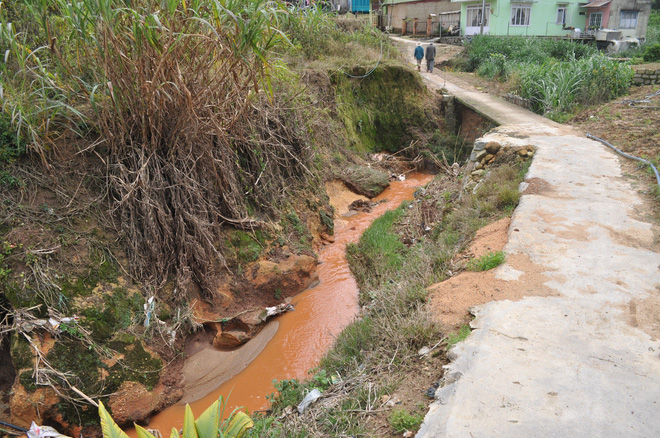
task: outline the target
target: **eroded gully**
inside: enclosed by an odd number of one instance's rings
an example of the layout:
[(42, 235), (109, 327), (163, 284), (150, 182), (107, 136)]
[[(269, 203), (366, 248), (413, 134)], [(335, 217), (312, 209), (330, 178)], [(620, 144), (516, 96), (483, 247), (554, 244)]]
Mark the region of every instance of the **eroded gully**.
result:
[[(345, 248), (348, 243), (356, 242), (372, 221), (389, 209), (395, 208), (403, 201), (412, 198), (414, 190), (430, 181), (433, 175), (413, 173), (406, 180), (393, 182), (375, 201), (384, 201), (368, 213), (360, 213), (337, 220), (335, 226), (335, 242), (323, 248), (319, 254), (318, 272), (320, 283), (294, 297), (295, 311), (284, 314), (277, 318), (279, 325), (276, 333), (261, 353), (241, 372), (204, 397), (190, 404), (195, 416), (199, 415), (221, 395), (229, 401), (225, 412), (230, 413), (236, 407), (246, 407), (251, 413), (268, 407), (266, 396), (274, 391), (273, 380), (294, 379), (305, 379), (309, 370), (317, 366), (320, 359), (329, 349), (335, 337), (354, 319), (358, 312), (358, 287), (349, 269), (345, 254)], [(183, 423), (185, 405), (177, 404), (152, 417), (148, 427), (166, 433), (173, 427), (180, 429)]]

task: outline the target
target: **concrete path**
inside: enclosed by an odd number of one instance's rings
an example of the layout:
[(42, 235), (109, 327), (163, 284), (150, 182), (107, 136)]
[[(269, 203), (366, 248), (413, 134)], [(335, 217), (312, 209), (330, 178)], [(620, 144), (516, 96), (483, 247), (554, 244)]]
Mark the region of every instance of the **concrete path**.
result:
[[(439, 75), (422, 74), (430, 87), (445, 88), (462, 102), (501, 125), (481, 139), (511, 145), (532, 145), (538, 148), (523, 187), (533, 181), (536, 189), (523, 195), (512, 220), (506, 254), (522, 254), (544, 269), (548, 286), (557, 296), (529, 297), (517, 302), (497, 301), (476, 308), (472, 334), (451, 351), (452, 360), (417, 437), (660, 437), (660, 258), (654, 242), (653, 226), (639, 219), (642, 201), (623, 174), (618, 157), (599, 143), (588, 139), (582, 134), (484, 93), (468, 92), (447, 82)], [(498, 268), (496, 276), (515, 284), (523, 273), (506, 263)]]

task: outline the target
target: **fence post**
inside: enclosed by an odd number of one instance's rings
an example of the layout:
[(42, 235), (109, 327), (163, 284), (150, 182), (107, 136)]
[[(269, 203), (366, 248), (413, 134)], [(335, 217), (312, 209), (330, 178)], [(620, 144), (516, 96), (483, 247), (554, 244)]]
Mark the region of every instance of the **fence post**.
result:
[(418, 18), (414, 18), (413, 23), (413, 36), (416, 36), (417, 34), (417, 30)]
[(402, 22), (402, 33), (401, 33), (403, 37), (406, 33), (406, 19), (403, 19)]
[(426, 37), (429, 39), (432, 33), (432, 18), (430, 14), (427, 19)]

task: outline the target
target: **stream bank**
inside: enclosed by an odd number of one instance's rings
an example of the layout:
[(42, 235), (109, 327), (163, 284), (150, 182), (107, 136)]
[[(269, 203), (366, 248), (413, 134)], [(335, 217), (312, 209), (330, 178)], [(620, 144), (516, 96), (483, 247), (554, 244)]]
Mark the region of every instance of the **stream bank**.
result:
[[(437, 96), (428, 92), (414, 72), (396, 58), (396, 51), (370, 29), (327, 37), (333, 24), (324, 22), (319, 44), (323, 58), (307, 53), (311, 32), (289, 29), (297, 45), (280, 54), (292, 69), (272, 77), (272, 100), (263, 93), (255, 94), (250, 109), (258, 112), (242, 119), (231, 133), (225, 130), (209, 136), (206, 128), (178, 137), (182, 130), (171, 130), (173, 141), (161, 141), (170, 134), (157, 130), (154, 145), (139, 136), (145, 131), (121, 125), (111, 107), (100, 120), (87, 110), (82, 138), (60, 126), (63, 131), (48, 153), (27, 152), (16, 144), (2, 145), (0, 224), (0, 291), (8, 311), (2, 323), (9, 347), (1, 350), (3, 363), (11, 363), (14, 372), (4, 373), (3, 400), (13, 423), (27, 427), (31, 421), (53, 425), (72, 435), (98, 433), (98, 415), (89, 400), (104, 399), (119, 423), (141, 421), (184, 396), (179, 381), (187, 335), (204, 325), (218, 347), (233, 347), (256, 335), (247, 321), (233, 319), (244, 311), (276, 305), (315, 282), (316, 251), (334, 239), (333, 212), (323, 185), (327, 181), (359, 182), (368, 167), (367, 156), (384, 148), (411, 163), (432, 144), (442, 144), (443, 122)], [(202, 113), (185, 108), (158, 118), (168, 130), (173, 126), (198, 126), (184, 118)], [(127, 132), (126, 141), (105, 147), (117, 138), (104, 132), (106, 120), (113, 120)], [(206, 99), (220, 88), (190, 82), (195, 98)], [(143, 120), (135, 103), (145, 96), (139, 93), (125, 100), (132, 121)], [(133, 173), (142, 176), (135, 192), (126, 184), (112, 185)], [(148, 169), (134, 166), (148, 145), (149, 164), (163, 167)], [(196, 74), (174, 74), (173, 83), (201, 77)], [(193, 173), (197, 190), (180, 192)], [(221, 162), (228, 167), (216, 173), (203, 166)], [(381, 68), (365, 78), (348, 77), (368, 72), (377, 62)], [(2, 118), (5, 138), (11, 138), (11, 122)], [(182, 207), (190, 199), (209, 208)], [(150, 88), (152, 84), (136, 84), (125, 91)], [(42, 23), (50, 23), (49, 11), (44, 11)], [(393, 56), (381, 56), (380, 47), (385, 48)], [(67, 42), (63, 36), (57, 40), (64, 50)], [(167, 183), (183, 176), (186, 183)], [(142, 77), (126, 72), (131, 81)]]
[[(242, 371), (202, 398), (199, 393), (187, 401), (198, 400), (190, 405), (196, 414), (200, 413), (221, 395), (228, 398), (227, 413), (242, 405), (252, 412), (267, 409), (269, 404), (266, 397), (274, 391), (273, 380), (306, 379), (309, 371), (317, 366), (319, 361), (339, 334), (358, 315), (358, 287), (350, 271), (344, 255), (347, 244), (357, 241), (372, 221), (388, 210), (397, 207), (402, 201), (412, 198), (415, 191), (432, 179), (431, 175), (412, 173), (403, 181), (393, 181), (387, 190), (373, 200), (377, 205), (369, 212), (340, 211), (347, 199), (358, 198), (346, 189), (338, 189), (335, 182), (331, 191), (337, 204), (339, 214), (335, 219), (335, 242), (324, 247), (319, 254), (319, 265), (317, 270), (320, 281), (318, 285), (292, 298), (295, 311), (280, 315), (274, 323), (269, 323), (263, 331), (269, 330), (275, 322), (278, 326), (268, 344), (255, 346), (251, 342), (242, 348), (263, 348), (256, 358)], [(180, 403), (149, 419), (149, 427), (164, 430), (182, 426), (184, 406)], [(199, 362), (201, 357), (206, 358), (205, 350), (189, 357), (188, 362)], [(203, 373), (198, 368), (196, 377), (204, 380)], [(212, 372), (214, 364), (209, 362), (206, 373)]]

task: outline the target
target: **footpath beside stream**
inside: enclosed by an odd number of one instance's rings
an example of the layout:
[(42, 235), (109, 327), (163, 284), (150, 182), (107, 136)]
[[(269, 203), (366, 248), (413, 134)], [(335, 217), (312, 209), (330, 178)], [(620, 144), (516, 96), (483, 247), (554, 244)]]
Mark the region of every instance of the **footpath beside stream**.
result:
[[(452, 359), (417, 437), (461, 437), (516, 436), (647, 437), (660, 435), (660, 392), (656, 383), (660, 380), (660, 257), (656, 240), (657, 225), (643, 221), (643, 201), (623, 175), (619, 158), (599, 143), (585, 138), (585, 134), (548, 120), (485, 93), (465, 91), (435, 74), (422, 74), (429, 86), (445, 91), (500, 125), (478, 141), (484, 144), (494, 141), (504, 146), (533, 146), (537, 152), (521, 189), (524, 195), (514, 213), (505, 250), (508, 255), (524, 255), (546, 276), (543, 286), (553, 290), (553, 296), (530, 296), (518, 301), (494, 301), (476, 308), (472, 334), (449, 352)], [(520, 287), (525, 268), (510, 261), (496, 269), (496, 278), (507, 281), (512, 288)]]

